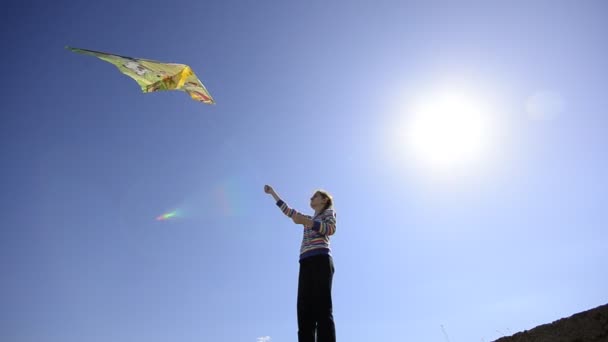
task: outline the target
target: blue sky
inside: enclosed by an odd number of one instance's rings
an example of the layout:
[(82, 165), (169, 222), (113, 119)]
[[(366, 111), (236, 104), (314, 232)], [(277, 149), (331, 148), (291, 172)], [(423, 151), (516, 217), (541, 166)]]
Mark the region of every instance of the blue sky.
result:
[[(268, 182), (293, 206), (306, 212), (309, 195), (319, 187), (334, 194), (339, 227), (331, 242), (336, 268), (333, 295), (338, 340), (345, 341), (445, 341), (442, 325), (450, 341), (488, 341), (606, 303), (608, 239), (605, 205), (608, 181), (606, 97), (608, 8), (602, 1), (383, 1), (287, 2), (223, 1), (39, 2), (14, 2), (1, 13), (4, 70), (0, 128), (2, 235), (0, 242), (0, 340), (17, 342), (174, 341), (252, 341), (268, 335), (273, 342), (296, 341), (296, 298), (300, 229), (284, 218), (261, 188)], [(465, 90), (488, 103), (496, 125), (486, 155), (458, 169), (429, 169), (404, 151), (402, 135), (412, 114), (404, 107), (420, 98), (434, 98), (438, 89)], [(192, 101), (182, 92), (141, 94), (137, 85), (106, 62), (64, 50), (66, 45), (191, 65), (218, 103), (211, 107)], [(530, 113), (530, 102), (548, 93), (560, 104), (547, 116)], [(154, 217), (177, 208), (183, 217), (158, 223)]]

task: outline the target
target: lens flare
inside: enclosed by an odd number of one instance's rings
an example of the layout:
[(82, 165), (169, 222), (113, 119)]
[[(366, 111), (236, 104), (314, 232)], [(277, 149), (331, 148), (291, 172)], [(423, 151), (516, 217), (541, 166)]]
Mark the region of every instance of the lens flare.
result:
[(178, 211), (176, 210), (169, 212), (161, 215), (156, 218), (157, 221), (163, 221), (168, 220), (172, 218), (178, 217)]

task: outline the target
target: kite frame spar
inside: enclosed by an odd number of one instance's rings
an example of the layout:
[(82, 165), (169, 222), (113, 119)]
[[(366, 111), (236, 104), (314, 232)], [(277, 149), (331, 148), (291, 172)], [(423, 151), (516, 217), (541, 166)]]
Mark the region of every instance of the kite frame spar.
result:
[(187, 92), (194, 100), (208, 104), (215, 104), (215, 102), (203, 84), (188, 65), (173, 63), (169, 63), (153, 60), (141, 58), (136, 58), (92, 50), (76, 48), (66, 46), (67, 49), (73, 52), (93, 56), (105, 61), (115, 66), (124, 74), (130, 77), (139, 84), (143, 93), (146, 93), (165, 90), (178, 90)]

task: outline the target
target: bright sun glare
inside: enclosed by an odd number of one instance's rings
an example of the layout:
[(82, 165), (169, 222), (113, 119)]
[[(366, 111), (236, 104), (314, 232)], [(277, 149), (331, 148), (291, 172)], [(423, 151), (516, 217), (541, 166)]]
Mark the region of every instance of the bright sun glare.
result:
[(417, 160), (435, 169), (448, 169), (453, 167), (462, 166), (480, 161), (484, 155), (490, 142), (490, 125), (488, 108), (483, 102), (467, 94), (455, 92), (437, 93), (427, 98), (422, 99), (410, 109), (409, 120), (406, 126), (406, 144), (409, 151)]

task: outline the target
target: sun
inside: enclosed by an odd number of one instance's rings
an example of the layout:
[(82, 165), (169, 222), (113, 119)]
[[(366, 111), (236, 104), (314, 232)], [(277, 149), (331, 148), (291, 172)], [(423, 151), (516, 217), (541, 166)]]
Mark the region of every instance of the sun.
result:
[(407, 149), (410, 155), (422, 164), (437, 170), (446, 170), (458, 167), (462, 167), (480, 162), (486, 153), (491, 142), (491, 134), (492, 128), (489, 108), (482, 100), (464, 92), (448, 91), (449, 92), (436, 93), (420, 98), (418, 102), (414, 103), (408, 114), (408, 121), (404, 129)]

